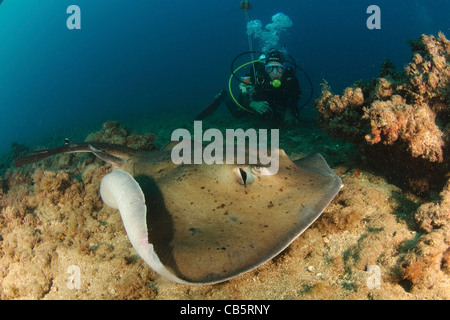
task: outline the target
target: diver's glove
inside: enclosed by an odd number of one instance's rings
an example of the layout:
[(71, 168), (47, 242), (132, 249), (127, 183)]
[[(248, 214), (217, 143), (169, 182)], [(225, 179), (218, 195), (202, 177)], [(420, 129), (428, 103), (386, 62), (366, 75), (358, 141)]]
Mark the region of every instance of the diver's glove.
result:
[(268, 102), (266, 101), (251, 101), (250, 103), (250, 107), (260, 114), (263, 114), (267, 112), (272, 112)]

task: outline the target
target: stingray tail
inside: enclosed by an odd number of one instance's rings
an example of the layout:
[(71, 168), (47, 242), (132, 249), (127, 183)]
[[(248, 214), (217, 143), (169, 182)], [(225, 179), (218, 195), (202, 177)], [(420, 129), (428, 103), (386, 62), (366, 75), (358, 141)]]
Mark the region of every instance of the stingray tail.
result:
[(38, 150), (34, 151), (30, 151), (30, 155), (15, 159), (14, 162), (16, 167), (20, 167), (37, 162), (58, 154), (68, 153), (75, 152), (92, 152), (89, 148), (89, 143), (73, 143), (67, 142), (65, 145), (55, 148)]
[(66, 144), (59, 147), (34, 151), (29, 151), (30, 155), (25, 156), (14, 160), (16, 167), (20, 167), (37, 162), (58, 154), (80, 152), (91, 152), (99, 158), (108, 163), (119, 165), (128, 159), (133, 156), (140, 156), (144, 151), (120, 145), (101, 142), (92, 142), (72, 143), (66, 139)]

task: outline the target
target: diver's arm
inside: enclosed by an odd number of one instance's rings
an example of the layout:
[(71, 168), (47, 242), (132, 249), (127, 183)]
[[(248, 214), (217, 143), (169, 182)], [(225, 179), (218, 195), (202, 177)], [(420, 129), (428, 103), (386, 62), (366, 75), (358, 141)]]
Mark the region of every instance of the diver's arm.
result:
[(239, 97), (239, 103), (246, 108), (250, 110), (254, 110), (255, 112), (259, 114), (263, 114), (267, 112), (267, 111), (271, 111), (271, 109), (268, 102), (266, 101), (256, 101), (252, 99), (252, 95), (250, 94), (241, 93)]
[(239, 103), (246, 108), (250, 108), (250, 104), (252, 101), (251, 94), (247, 92), (241, 92), (238, 98)]

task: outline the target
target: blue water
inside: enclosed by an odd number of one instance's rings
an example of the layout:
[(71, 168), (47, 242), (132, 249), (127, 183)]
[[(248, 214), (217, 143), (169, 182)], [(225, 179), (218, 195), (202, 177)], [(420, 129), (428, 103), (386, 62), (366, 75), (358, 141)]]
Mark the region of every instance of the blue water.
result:
[[(105, 0), (3, 0), (0, 6), (0, 152), (8, 151), (12, 141), (27, 144), (61, 130), (66, 130), (132, 115), (150, 115), (163, 109), (175, 111), (184, 108), (202, 109), (221, 88), (227, 86), (232, 58), (241, 52), (249, 50), (244, 12), (239, 9), (239, 0), (228, 1), (220, 0), (167, 0), (163, 1), (137, 0), (129, 1)], [(258, 19), (268, 24), (275, 13), (282, 12), (289, 16), (295, 25), (281, 39), (283, 45), (311, 77), (316, 95), (320, 92), (320, 84), (325, 78), (336, 93), (359, 79), (370, 79), (377, 76), (381, 62), (389, 57), (400, 69), (410, 60), (411, 52), (405, 40), (442, 31), (450, 37), (449, 20), (450, 2), (446, 0), (370, 0), (332, 0), (252, 0), (253, 9), (249, 11), (250, 19)], [(366, 26), (367, 6), (377, 4), (381, 10), (381, 30), (369, 30)], [(74, 4), (81, 8), (81, 30), (70, 30), (66, 27), (67, 7)], [(254, 50), (262, 46), (257, 40), (253, 40)]]

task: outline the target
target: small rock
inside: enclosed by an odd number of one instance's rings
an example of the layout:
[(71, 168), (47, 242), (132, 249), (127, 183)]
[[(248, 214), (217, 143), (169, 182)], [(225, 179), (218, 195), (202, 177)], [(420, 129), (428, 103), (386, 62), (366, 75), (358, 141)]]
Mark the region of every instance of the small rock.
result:
[(309, 272), (313, 272), (317, 269), (313, 266), (308, 266), (307, 269)]

